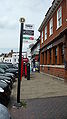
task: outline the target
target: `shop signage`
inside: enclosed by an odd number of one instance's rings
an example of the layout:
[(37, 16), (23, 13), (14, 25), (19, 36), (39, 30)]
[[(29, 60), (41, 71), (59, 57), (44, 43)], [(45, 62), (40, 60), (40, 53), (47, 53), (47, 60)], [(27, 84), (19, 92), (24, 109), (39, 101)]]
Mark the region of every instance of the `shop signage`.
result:
[(51, 48), (52, 48), (52, 44), (48, 46), (47, 45), (47, 50)]

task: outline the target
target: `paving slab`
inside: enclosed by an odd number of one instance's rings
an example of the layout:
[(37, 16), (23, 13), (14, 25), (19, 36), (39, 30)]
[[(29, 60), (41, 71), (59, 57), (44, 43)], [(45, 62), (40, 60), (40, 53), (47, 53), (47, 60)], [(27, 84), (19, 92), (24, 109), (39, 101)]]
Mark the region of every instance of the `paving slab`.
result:
[(21, 83), (21, 88), (20, 99), (21, 101), (25, 100), (27, 105), (26, 108), (22, 107), (18, 109), (12, 105), (15, 103), (16, 103), (17, 91), (17, 81), (13, 86), (13, 88), (11, 96), (11, 100), (9, 108), (9, 110), (14, 119), (19, 119), (17, 118), (22, 119), (67, 119), (67, 83), (64, 83), (64, 81), (58, 80), (58, 79), (51, 76), (40, 73), (39, 73), (35, 72), (37, 73), (32, 73), (30, 77), (31, 77), (30, 80), (28, 80), (23, 77)]
[(60, 96), (67, 95), (67, 84), (65, 83), (63, 82), (65, 81), (58, 80), (53, 77), (48, 76), (40, 73), (32, 73), (31, 76), (31, 80), (25, 80), (24, 77), (21, 83), (21, 99), (25, 99), (38, 98), (49, 97), (56, 96)]
[(19, 108), (13, 107), (10, 109), (10, 114), (11, 114), (13, 119), (67, 119), (67, 96), (63, 96), (61, 97), (54, 97), (44, 98), (38, 99), (40, 98), (36, 99), (31, 99), (25, 100), (27, 104), (26, 108), (22, 107)]

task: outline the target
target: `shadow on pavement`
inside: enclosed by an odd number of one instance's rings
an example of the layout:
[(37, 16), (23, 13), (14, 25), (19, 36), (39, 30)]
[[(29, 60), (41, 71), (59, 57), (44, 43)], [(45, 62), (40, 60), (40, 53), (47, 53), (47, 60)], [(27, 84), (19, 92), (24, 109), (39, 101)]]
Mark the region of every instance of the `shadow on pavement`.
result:
[(9, 108), (9, 110), (14, 119), (67, 119), (67, 96), (60, 96), (56, 97), (52, 97), (46, 98), (37, 99), (33, 99), (25, 100), (27, 104), (26, 108), (22, 107), (18, 109), (17, 108), (12, 106), (12, 107)]

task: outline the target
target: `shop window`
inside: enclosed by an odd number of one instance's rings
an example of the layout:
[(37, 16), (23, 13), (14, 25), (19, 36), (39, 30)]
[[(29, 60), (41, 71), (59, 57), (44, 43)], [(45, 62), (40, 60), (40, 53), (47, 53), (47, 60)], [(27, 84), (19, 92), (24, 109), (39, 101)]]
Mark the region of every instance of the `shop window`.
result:
[(49, 23), (49, 30), (50, 34), (48, 35), (52, 35), (53, 33), (53, 18), (52, 18)]
[(62, 60), (62, 64), (64, 64), (64, 46), (62, 44), (61, 49), (61, 54)]
[(51, 49), (49, 50), (50, 56), (50, 65), (51, 63)]
[(33, 67), (35, 67), (35, 59), (33, 59)]
[(42, 54), (42, 64), (44, 64), (44, 51)]
[(47, 63), (47, 50), (46, 52), (46, 65)]
[(60, 7), (57, 12), (57, 30), (62, 24), (62, 7)]
[(55, 49), (55, 64), (57, 64), (57, 46)]

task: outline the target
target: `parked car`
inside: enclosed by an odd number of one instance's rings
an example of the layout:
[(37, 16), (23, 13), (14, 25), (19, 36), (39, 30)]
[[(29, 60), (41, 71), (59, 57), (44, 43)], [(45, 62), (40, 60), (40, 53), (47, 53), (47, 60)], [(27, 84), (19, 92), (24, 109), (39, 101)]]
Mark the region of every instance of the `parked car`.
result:
[(11, 116), (9, 112), (8, 111), (7, 107), (3, 106), (5, 105), (0, 104), (0, 119), (11, 119)]
[(0, 73), (5, 73), (4, 69), (0, 68)]
[(16, 64), (8, 63), (0, 62), (0, 65), (3, 65), (8, 68), (13, 68), (18, 69), (18, 66), (14, 65)]
[(4, 69), (5, 70), (9, 68), (6, 64), (0, 64), (0, 68)]
[(12, 83), (7, 79), (0, 76), (0, 81), (5, 82), (9, 85), (10, 93), (12, 88)]
[(0, 63), (0, 103), (5, 104), (3, 105), (7, 105), (10, 99), (10, 96), (13, 83), (15, 80), (17, 76), (18, 73), (18, 69), (14, 66), (13, 68), (12, 64), (8, 64), (12, 67), (10, 69), (8, 65), (7, 67), (7, 64), (2, 63), (4, 64)]
[(13, 68), (17, 69), (19, 68), (15, 65), (11, 63), (5, 63), (9, 68)]
[(15, 79), (15, 75), (13, 73), (5, 72), (5, 75), (12, 78), (12, 81), (15, 82), (16, 80)]
[(18, 69), (10, 68), (5, 71), (6, 72), (13, 73), (15, 76), (16, 78), (18, 75)]
[(9, 87), (11, 91), (12, 88), (10, 83), (11, 82), (6, 79), (1, 79), (0, 77), (0, 81), (5, 82), (10, 86), (11, 87)]
[(10, 67), (12, 68), (7, 67), (9, 68), (4, 69), (5, 65), (2, 66), (2, 64), (0, 64), (1, 65), (0, 69), (0, 73), (8, 73), (6, 72), (11, 73), (13, 73), (15, 76), (16, 78), (18, 75), (18, 69), (16, 68)]
[(4, 76), (1, 74), (0, 75), (0, 79), (3, 79), (5, 81), (12, 87), (13, 83), (12, 79), (10, 77)]
[(12, 78), (13, 82), (15, 81), (15, 75), (13, 73), (5, 72), (4, 69), (0, 68), (0, 75), (1, 73), (4, 77), (5, 76)]
[(4, 90), (1, 86), (0, 89), (0, 103), (2, 103), (3, 105), (4, 100), (5, 96), (4, 98)]
[(4, 104), (5, 106), (7, 104), (10, 98), (10, 92), (9, 85), (7, 83), (0, 80), (0, 86), (3, 90), (4, 91), (0, 92), (1, 96), (0, 97), (0, 102)]

